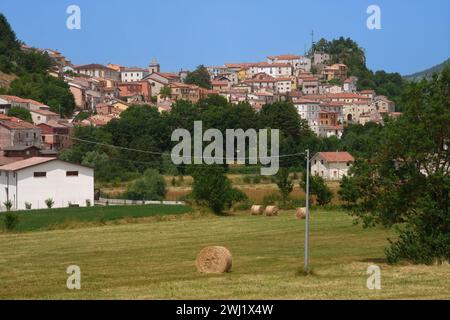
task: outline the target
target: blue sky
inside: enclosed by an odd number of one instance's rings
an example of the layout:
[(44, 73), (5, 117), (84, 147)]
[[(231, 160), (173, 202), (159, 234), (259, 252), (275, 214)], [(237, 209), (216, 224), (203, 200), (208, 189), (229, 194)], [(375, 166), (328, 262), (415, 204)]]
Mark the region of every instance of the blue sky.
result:
[[(446, 0), (344, 0), (338, 1), (320, 0), (115, 0), (0, 0), (0, 11), (6, 15), (20, 39), (33, 46), (58, 49), (76, 64), (111, 62), (129, 66), (147, 66), (153, 57), (158, 58), (164, 71), (177, 71), (182, 68), (191, 69), (199, 64), (212, 65), (221, 65), (226, 62), (263, 61), (267, 55), (289, 53), (303, 54), (305, 45), (311, 44), (311, 30), (314, 30), (316, 39), (323, 37), (329, 39), (341, 36), (350, 37), (358, 42), (366, 51), (368, 66), (375, 71), (381, 69), (407, 74), (424, 69), (441, 62), (450, 56), (449, 34), (450, 30), (450, 1)], [(66, 25), (66, 8), (72, 4), (80, 6), (82, 15), (81, 30), (67, 30)], [(382, 30), (369, 30), (366, 26), (367, 15), (366, 10), (370, 4), (380, 5)]]

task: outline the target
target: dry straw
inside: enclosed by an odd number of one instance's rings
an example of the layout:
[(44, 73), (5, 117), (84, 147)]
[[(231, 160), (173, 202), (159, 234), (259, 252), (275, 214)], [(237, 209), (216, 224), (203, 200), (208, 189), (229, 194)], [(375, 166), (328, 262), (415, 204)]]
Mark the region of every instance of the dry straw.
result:
[(296, 211), (296, 218), (299, 219), (306, 219), (306, 208), (304, 207), (302, 208), (298, 208)]
[(278, 215), (279, 209), (277, 206), (267, 206), (265, 210), (266, 217), (267, 216), (274, 216)]
[(254, 215), (262, 215), (264, 210), (264, 207), (260, 205), (253, 205), (251, 208), (251, 214)]
[(221, 273), (230, 272), (232, 265), (232, 256), (230, 252), (227, 248), (219, 246), (210, 246), (212, 247), (207, 247), (201, 250), (197, 257), (196, 261), (196, 265), (199, 272), (204, 273)]

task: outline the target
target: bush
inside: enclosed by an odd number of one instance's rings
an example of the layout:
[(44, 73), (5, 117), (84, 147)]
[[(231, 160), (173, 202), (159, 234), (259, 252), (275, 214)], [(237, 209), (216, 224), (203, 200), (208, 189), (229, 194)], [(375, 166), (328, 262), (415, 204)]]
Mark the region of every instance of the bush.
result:
[(4, 215), (4, 225), (6, 230), (11, 231), (16, 230), (17, 227), (19, 223), (19, 218), (17, 214), (13, 212), (9, 211)]
[(253, 204), (253, 202), (247, 199), (247, 200), (240, 202), (236, 203), (233, 207), (234, 210), (239, 211), (245, 211), (250, 209)]
[(201, 169), (195, 169), (193, 173), (194, 183), (193, 181), (192, 195), (193, 199), (198, 202), (204, 202), (215, 214), (221, 214), (226, 207), (230, 207), (233, 203), (245, 200), (247, 197), (240, 190), (232, 189), (230, 180), (224, 175), (224, 168), (217, 166), (208, 166)]
[(47, 199), (45, 201), (45, 205), (46, 203), (47, 208), (51, 209), (53, 206), (55, 202), (54, 201), (52, 198)]
[[(319, 176), (311, 175), (310, 178), (310, 196), (313, 195), (317, 196), (317, 202), (319, 206), (325, 205), (331, 202), (333, 196), (332, 192), (326, 184), (323, 178)], [(306, 174), (303, 174), (303, 178), (299, 183), (300, 187), (306, 192)]]
[(283, 199), (281, 195), (277, 193), (275, 193), (264, 196), (262, 201), (264, 206), (275, 205), (284, 210), (291, 210), (300, 207), (304, 207), (305, 205), (305, 199), (303, 198), (298, 198), (300, 199), (289, 197), (283, 201)]
[(134, 200), (153, 200), (160, 201), (164, 200), (165, 196), (167, 192), (166, 187), (166, 183), (163, 176), (159, 174), (158, 170), (151, 169), (147, 169), (144, 173), (143, 177), (131, 183), (127, 188), (126, 194), (129, 199)]
[(91, 207), (91, 203), (90, 199), (86, 199), (86, 207)]
[(32, 206), (33, 205), (29, 202), (25, 202), (25, 206), (27, 210), (31, 210)]
[(229, 191), (229, 203), (228, 203), (230, 207), (234, 203), (242, 202), (248, 200), (248, 198), (246, 194), (240, 190), (235, 188), (231, 188)]
[(3, 203), (6, 208), (7, 211), (10, 211), (13, 205), (11, 200), (8, 200)]
[(279, 205), (277, 204), (281, 203), (282, 199), (281, 195), (277, 193), (271, 193), (273, 194), (266, 195), (264, 196), (262, 201), (264, 206), (275, 205)]

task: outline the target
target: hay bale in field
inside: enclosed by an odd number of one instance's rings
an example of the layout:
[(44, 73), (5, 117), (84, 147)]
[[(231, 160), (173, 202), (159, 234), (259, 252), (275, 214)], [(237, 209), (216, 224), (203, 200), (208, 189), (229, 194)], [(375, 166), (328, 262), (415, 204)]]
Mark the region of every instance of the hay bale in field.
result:
[(232, 256), (230, 252), (227, 248), (219, 246), (210, 246), (212, 247), (207, 247), (201, 250), (197, 257), (196, 261), (196, 265), (199, 272), (204, 273), (221, 273), (230, 272), (232, 265)]
[(299, 219), (306, 219), (306, 207), (302, 207), (304, 208), (298, 208), (296, 211), (296, 218)]
[(266, 217), (267, 216), (274, 216), (278, 215), (279, 209), (277, 206), (267, 206), (265, 210)]
[(263, 214), (264, 211), (264, 207), (260, 205), (253, 205), (251, 208), (251, 214), (254, 215), (259, 215)]

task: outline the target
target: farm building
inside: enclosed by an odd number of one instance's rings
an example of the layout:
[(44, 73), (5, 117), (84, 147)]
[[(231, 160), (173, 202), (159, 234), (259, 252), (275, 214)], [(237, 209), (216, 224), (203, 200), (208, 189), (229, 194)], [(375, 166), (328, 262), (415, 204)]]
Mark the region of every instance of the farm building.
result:
[(34, 157), (7, 164), (0, 167), (0, 211), (6, 210), (5, 202), (11, 201), (12, 206), (12, 210), (22, 210), (26, 209), (26, 203), (31, 204), (31, 209), (41, 209), (46, 208), (46, 200), (51, 198), (54, 202), (53, 208), (67, 207), (71, 204), (83, 207), (89, 204), (94, 204), (94, 170), (91, 168), (62, 161), (52, 157)]
[(315, 154), (311, 160), (311, 174), (316, 175), (321, 177), (325, 180), (333, 180), (338, 181), (348, 174), (348, 171), (354, 161), (353, 157), (350, 153), (346, 152), (320, 152)]

